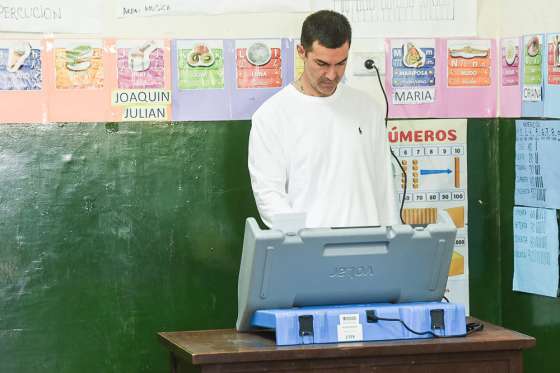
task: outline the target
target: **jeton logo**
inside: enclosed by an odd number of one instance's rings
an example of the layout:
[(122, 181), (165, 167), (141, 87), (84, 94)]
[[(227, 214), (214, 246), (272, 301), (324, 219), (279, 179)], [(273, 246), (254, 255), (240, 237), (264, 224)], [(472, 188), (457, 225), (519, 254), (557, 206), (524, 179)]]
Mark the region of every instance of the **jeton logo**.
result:
[(373, 267), (370, 265), (363, 265), (361, 266), (336, 266), (333, 271), (329, 276), (330, 278), (335, 279), (351, 279), (369, 277), (373, 277)]

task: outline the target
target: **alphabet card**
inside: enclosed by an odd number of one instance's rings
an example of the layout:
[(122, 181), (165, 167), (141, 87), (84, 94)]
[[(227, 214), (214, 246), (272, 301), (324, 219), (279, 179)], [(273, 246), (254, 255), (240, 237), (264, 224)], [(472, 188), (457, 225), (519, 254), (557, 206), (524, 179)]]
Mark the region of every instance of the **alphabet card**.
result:
[(48, 91), (48, 118), (50, 122), (66, 122), (71, 121), (88, 122), (107, 121), (109, 117), (109, 106), (110, 90), (106, 81), (107, 67), (111, 66), (111, 58), (106, 42), (100, 39), (57, 39), (47, 41), (47, 51), (51, 53), (45, 69), (55, 78), (49, 80), (47, 87)]
[(499, 115), (502, 117), (512, 117), (516, 118), (521, 116), (521, 95), (520, 80), (522, 40), (519, 38), (504, 38), (500, 40), (500, 55), (499, 59), (500, 73), (500, 106)]
[(231, 92), (232, 108), (232, 119), (249, 119), (259, 106), (271, 96), (293, 80), (293, 65), (292, 50), (293, 44), (287, 39), (254, 39), (250, 40), (236, 40), (234, 46), (235, 64), (231, 67), (235, 68), (235, 85)]
[(164, 40), (149, 40), (117, 40), (112, 49), (116, 50), (115, 68), (116, 72), (116, 82), (110, 85), (115, 88), (111, 94), (111, 114), (114, 121), (165, 121), (171, 119), (171, 111), (170, 41)]
[(389, 118), (431, 118), (440, 116), (444, 108), (443, 104), (444, 98), (442, 80), (439, 67), (445, 60), (442, 56), (440, 44), (436, 39), (386, 39), (386, 63), (387, 69), (385, 87), (387, 87), (387, 92), (389, 103)]
[(7, 123), (36, 123), (47, 122), (47, 104), (44, 86), (44, 75), (43, 70), (45, 55), (45, 46), (43, 41), (37, 40), (0, 40), (0, 99), (2, 111), (0, 122)]
[(543, 50), (545, 47), (545, 34), (533, 34), (523, 36), (522, 65), (521, 73), (522, 77), (522, 116), (527, 117), (542, 117), (544, 114), (544, 76), (545, 64), (543, 60)]
[(447, 39), (446, 43), (447, 65), (445, 77), (446, 117), (455, 118), (484, 117), (495, 117), (497, 110), (497, 64), (496, 43), (494, 39)]
[(545, 56), (546, 54), (546, 67), (544, 70), (545, 97), (544, 104), (544, 116), (551, 118), (560, 118), (560, 106), (558, 103), (560, 99), (560, 33), (551, 33), (546, 35)]
[(171, 50), (173, 93), (173, 117), (177, 120), (231, 120), (231, 104), (230, 97), (232, 78), (231, 70), (226, 71), (225, 65), (234, 66), (233, 41), (229, 40), (189, 40), (173, 40)]

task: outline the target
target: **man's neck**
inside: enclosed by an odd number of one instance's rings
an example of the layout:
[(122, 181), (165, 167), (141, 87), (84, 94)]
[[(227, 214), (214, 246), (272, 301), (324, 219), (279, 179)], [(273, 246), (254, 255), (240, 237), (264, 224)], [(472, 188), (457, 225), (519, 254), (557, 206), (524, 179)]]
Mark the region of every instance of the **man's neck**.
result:
[(309, 96), (320, 97), (328, 97), (332, 95), (336, 91), (336, 87), (330, 94), (326, 95), (320, 92), (307, 83), (307, 82), (302, 75), (301, 77), (293, 82), (294, 87), (299, 91), (304, 94)]

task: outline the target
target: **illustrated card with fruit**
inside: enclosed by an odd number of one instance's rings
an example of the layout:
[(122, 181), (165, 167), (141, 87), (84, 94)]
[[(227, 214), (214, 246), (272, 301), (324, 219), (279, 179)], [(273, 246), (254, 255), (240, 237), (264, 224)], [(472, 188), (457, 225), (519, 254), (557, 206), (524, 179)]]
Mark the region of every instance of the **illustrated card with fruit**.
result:
[(178, 85), (180, 90), (201, 89), (224, 89), (224, 71), (223, 52), (224, 48), (222, 40), (181, 40), (177, 42), (177, 51)]
[(102, 59), (103, 53), (102, 40), (92, 40), (57, 39), (54, 43), (56, 86), (57, 89), (77, 89), (102, 88), (104, 84), (104, 68)]

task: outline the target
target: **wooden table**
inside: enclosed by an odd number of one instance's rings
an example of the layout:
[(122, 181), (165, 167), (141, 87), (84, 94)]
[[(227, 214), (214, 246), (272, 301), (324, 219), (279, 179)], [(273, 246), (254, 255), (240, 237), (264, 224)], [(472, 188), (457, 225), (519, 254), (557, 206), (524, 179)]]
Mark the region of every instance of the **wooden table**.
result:
[(502, 372), (519, 373), (523, 371), (522, 350), (535, 346), (536, 342), (534, 338), (484, 322), (484, 330), (465, 337), (418, 340), (348, 343), (294, 346), (276, 346), (271, 332), (252, 333), (239, 333), (232, 329), (159, 333), (161, 341), (171, 352), (171, 373), (197, 372), (299, 372), (344, 373), (349, 372), (432, 373), (498, 373)]

